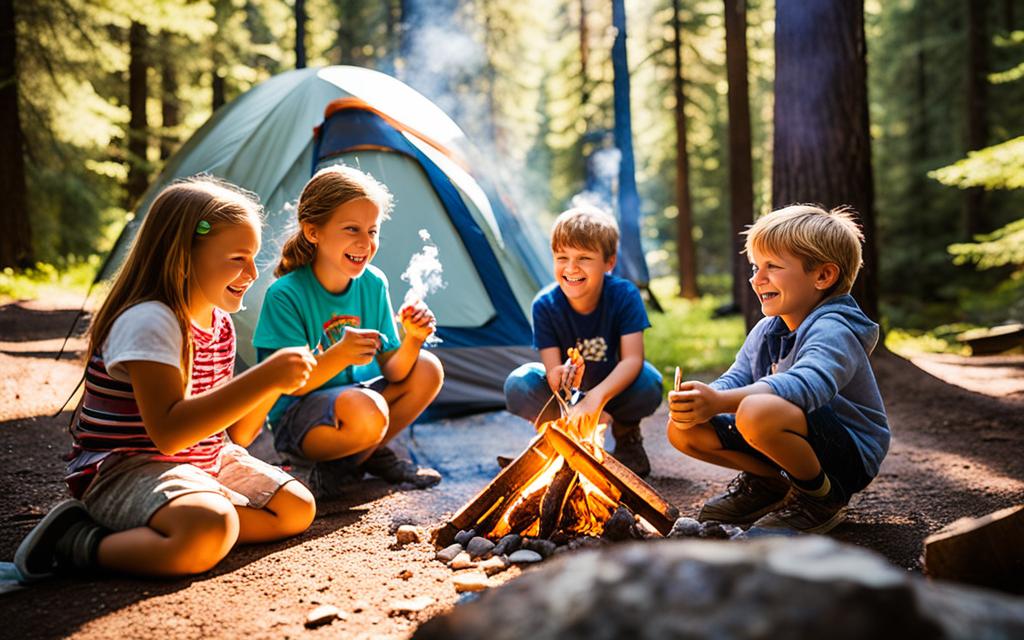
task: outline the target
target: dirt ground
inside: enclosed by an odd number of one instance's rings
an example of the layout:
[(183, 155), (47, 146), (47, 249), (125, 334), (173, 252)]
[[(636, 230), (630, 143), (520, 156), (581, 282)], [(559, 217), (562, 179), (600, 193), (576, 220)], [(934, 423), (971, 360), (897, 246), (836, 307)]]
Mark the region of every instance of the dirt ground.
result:
[[(283, 543), (237, 548), (215, 571), (182, 580), (145, 581), (115, 576), (59, 579), (0, 596), (0, 615), (8, 638), (196, 637), (305, 638), (309, 637), (406, 638), (420, 622), (451, 607), (458, 599), (448, 569), (432, 559), (433, 551), (427, 543), (392, 549), (396, 526), (409, 522), (428, 529), (439, 524), (497, 472), (494, 453), (516, 454), (529, 439), (529, 426), (507, 414), (500, 412), (419, 426), (405, 442), (415, 456), (441, 468), (446, 480), (433, 490), (402, 492), (372, 480), (356, 485), (342, 498), (319, 504), (317, 519), (307, 533)], [(918, 572), (922, 541), (930, 533), (960, 517), (981, 515), (1024, 500), (1024, 356), (991, 359), (925, 358), (912, 363), (887, 353), (874, 359), (894, 434), (893, 445), (877, 480), (853, 501), (850, 519), (834, 531), (833, 537), (879, 551), (899, 566)], [(0, 560), (10, 560), (19, 541), (51, 506), (64, 497), (61, 456), (68, 448), (67, 413), (51, 417), (81, 377), (81, 337), (70, 340), (71, 353), (55, 360), (75, 312), (76, 300), (52, 300), (0, 305), (0, 527)], [(664, 436), (664, 408), (643, 425), (654, 469), (651, 484), (689, 516), (705, 498), (717, 491), (732, 474), (682, 457), (670, 448)], [(306, 614), (320, 604), (335, 604), (348, 618), (313, 631), (303, 626)], [(392, 600), (429, 595), (435, 603), (416, 614), (390, 615)], [(513, 580), (518, 568), (498, 575)]]

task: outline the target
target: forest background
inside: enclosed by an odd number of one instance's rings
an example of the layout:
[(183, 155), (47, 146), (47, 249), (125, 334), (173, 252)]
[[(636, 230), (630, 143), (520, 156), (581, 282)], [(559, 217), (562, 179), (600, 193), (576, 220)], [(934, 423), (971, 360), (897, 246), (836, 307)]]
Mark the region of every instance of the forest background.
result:
[[(633, 149), (648, 263), (663, 293), (744, 307), (745, 267), (736, 250), (736, 226), (793, 200), (855, 205), (869, 230), (867, 290), (857, 295), (896, 340), (929, 350), (959, 349), (952, 337), (967, 328), (1024, 319), (1024, 12), (1021, 0), (920, 0), (803, 2), (755, 0), (389, 0), (378, 2), (351, 0), (0, 0), (0, 189), (6, 202), (0, 210), (0, 295), (17, 296), (25, 281), (89, 281), (147, 185), (172, 153), (221, 106), (270, 76), (300, 66), (352, 64), (392, 73), (433, 99), (466, 131), (520, 210), (547, 225), (609, 160), (618, 168), (613, 135), (615, 119), (613, 7), (625, 7), (628, 64)], [(863, 155), (857, 172), (821, 153), (802, 164), (791, 160), (808, 143)], [(817, 136), (796, 139), (793, 119), (823, 116)], [(836, 77), (859, 87), (830, 95)], [(824, 187), (838, 179), (854, 197), (833, 201), (844, 190)], [(814, 45), (814, 56), (792, 54), (795, 49)]]

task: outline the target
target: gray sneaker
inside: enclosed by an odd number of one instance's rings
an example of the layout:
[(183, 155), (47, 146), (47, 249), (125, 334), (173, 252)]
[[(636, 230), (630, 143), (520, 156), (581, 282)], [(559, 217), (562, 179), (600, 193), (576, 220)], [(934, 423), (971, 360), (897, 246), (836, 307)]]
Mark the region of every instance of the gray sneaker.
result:
[(725, 492), (710, 499), (705, 503), (697, 517), (700, 522), (712, 521), (733, 524), (749, 524), (783, 505), (790, 490), (790, 484), (780, 476), (769, 478), (742, 471), (729, 483)]
[(841, 498), (833, 488), (824, 497), (814, 497), (802, 491), (795, 489), (784, 505), (754, 522), (754, 527), (765, 529), (788, 529), (805, 533), (826, 533), (842, 522), (845, 518), (848, 501)]
[[(309, 469), (307, 485), (317, 499), (328, 499), (340, 497), (346, 493), (346, 488), (360, 481), (364, 474), (362, 469), (348, 458), (342, 458), (337, 460), (325, 461), (313, 463)], [(293, 466), (293, 475), (296, 470)]]
[(388, 446), (381, 446), (361, 465), (361, 470), (392, 484), (408, 483), (419, 489), (424, 489), (438, 484), (442, 478), (436, 470), (424, 467), (420, 467), (411, 462), (400, 458)]

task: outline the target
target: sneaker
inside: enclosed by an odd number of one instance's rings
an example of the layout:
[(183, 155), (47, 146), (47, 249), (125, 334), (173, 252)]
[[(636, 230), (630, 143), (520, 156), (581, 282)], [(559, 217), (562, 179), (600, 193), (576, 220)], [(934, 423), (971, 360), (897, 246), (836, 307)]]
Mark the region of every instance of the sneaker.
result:
[(361, 465), (361, 470), (393, 484), (409, 483), (419, 489), (427, 488), (438, 484), (442, 479), (440, 473), (433, 469), (418, 466), (411, 462), (400, 458), (388, 446), (383, 446), (375, 450), (371, 456)]
[(313, 464), (309, 470), (307, 484), (316, 499), (329, 499), (339, 497), (343, 492), (343, 488), (361, 480), (364, 474), (363, 469), (347, 458), (342, 459), (319, 462)]
[(832, 489), (823, 497), (814, 497), (800, 490), (794, 490), (784, 505), (754, 522), (754, 527), (764, 529), (788, 529), (805, 533), (826, 533), (842, 522), (845, 518), (848, 502), (844, 500)]
[(646, 478), (651, 472), (650, 462), (643, 446), (643, 439), (638, 425), (633, 429), (627, 430), (616, 436), (616, 445), (612, 454), (618, 461), (642, 478)]
[(702, 522), (713, 521), (732, 524), (748, 524), (754, 522), (763, 516), (782, 506), (790, 490), (790, 484), (781, 477), (768, 478), (742, 471), (729, 483), (725, 492), (708, 500), (704, 505), (696, 519)]
[(18, 546), (13, 560), (23, 583), (35, 582), (52, 576), (58, 569), (58, 564), (63, 565), (67, 564), (63, 559), (66, 534), (85, 527), (100, 530), (99, 526), (92, 519), (83, 503), (79, 500), (69, 499), (52, 508)]

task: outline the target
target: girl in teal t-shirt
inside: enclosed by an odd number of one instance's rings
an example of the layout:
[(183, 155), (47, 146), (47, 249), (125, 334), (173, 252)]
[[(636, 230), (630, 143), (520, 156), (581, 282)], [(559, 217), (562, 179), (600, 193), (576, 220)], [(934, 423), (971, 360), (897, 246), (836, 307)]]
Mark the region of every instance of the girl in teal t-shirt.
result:
[(287, 455), (316, 462), (310, 484), (322, 495), (329, 495), (340, 477), (360, 476), (363, 470), (393, 483), (408, 482), (422, 488), (440, 482), (440, 474), (399, 458), (385, 444), (416, 419), (438, 394), (444, 377), (440, 361), (421, 347), (435, 330), (435, 316), (422, 301), (405, 304), (398, 312), (405, 337), (399, 338), (385, 274), (370, 264), (379, 247), (379, 229), (392, 207), (392, 196), (385, 186), (361, 170), (339, 165), (320, 169), (304, 187), (297, 206), (299, 230), (285, 243), (275, 275), (279, 277), (267, 291), (252, 341), (261, 360), (281, 348), (308, 345), (316, 351), (318, 363), (305, 386), (279, 400), (269, 414), (277, 450)]

